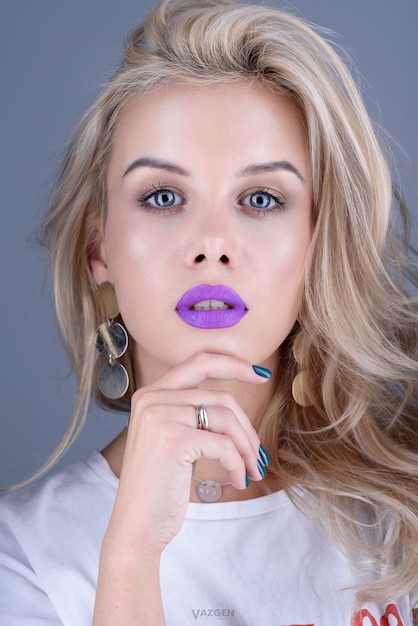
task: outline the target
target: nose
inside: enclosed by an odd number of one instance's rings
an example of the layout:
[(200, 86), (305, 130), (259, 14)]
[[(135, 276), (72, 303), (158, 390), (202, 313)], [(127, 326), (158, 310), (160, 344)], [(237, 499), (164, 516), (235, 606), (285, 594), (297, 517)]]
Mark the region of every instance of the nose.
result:
[(191, 234), (188, 238), (187, 265), (192, 268), (206, 264), (213, 267), (226, 266), (230, 268), (236, 267), (239, 263), (240, 251), (238, 226), (234, 221), (232, 217), (225, 214), (227, 212), (218, 212), (208, 215), (209, 211), (203, 218), (197, 219), (195, 224), (191, 228)]

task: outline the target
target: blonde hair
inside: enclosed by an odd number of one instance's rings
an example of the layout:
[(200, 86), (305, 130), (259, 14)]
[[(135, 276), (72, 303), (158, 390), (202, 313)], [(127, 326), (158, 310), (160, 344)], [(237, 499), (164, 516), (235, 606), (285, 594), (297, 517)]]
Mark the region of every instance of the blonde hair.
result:
[[(89, 266), (89, 257), (96, 244), (96, 218), (106, 218), (106, 176), (115, 126), (129, 97), (171, 82), (204, 85), (246, 80), (259, 81), (294, 100), (306, 125), (312, 162), (315, 226), (304, 295), (297, 324), (280, 349), (280, 372), (271, 402), (260, 419), (260, 432), (272, 455), (271, 470), (296, 502), (301, 489), (314, 497), (319, 514), (350, 550), (360, 547), (370, 560), (375, 576), (361, 586), (360, 599), (388, 600), (418, 588), (417, 548), (418, 544), (417, 341), (417, 308), (402, 286), (403, 262), (396, 250), (391, 209), (402, 205), (394, 192), (388, 165), (350, 72), (334, 49), (307, 24), (288, 14), (271, 8), (241, 5), (229, 0), (163, 0), (128, 38), (122, 63), (103, 92), (82, 119), (71, 140), (42, 231), (50, 248), (57, 316), (64, 342), (79, 383), (78, 401), (67, 434), (40, 476), (61, 456), (82, 428), (91, 394), (103, 405), (116, 410), (129, 410), (132, 388), (121, 401), (106, 401), (95, 384), (96, 356), (93, 337), (99, 321), (94, 296), (96, 287)], [(314, 387), (320, 390), (311, 407), (301, 408), (291, 396), (292, 381), (300, 367), (309, 372)], [(368, 523), (391, 531), (376, 545), (368, 541), (363, 530)], [(297, 335), (303, 364), (297, 365), (292, 355), (292, 344)], [(366, 510), (367, 523), (359, 522)]]

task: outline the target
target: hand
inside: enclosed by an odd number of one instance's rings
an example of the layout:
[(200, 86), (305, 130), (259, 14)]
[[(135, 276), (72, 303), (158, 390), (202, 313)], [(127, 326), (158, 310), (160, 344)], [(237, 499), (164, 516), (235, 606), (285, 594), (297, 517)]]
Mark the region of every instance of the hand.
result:
[[(232, 395), (225, 391), (199, 389), (199, 385), (210, 379), (239, 381), (247, 383), (262, 384), (268, 380), (258, 376), (248, 362), (229, 356), (204, 353), (193, 357), (175, 368), (156, 382), (137, 391), (132, 398), (131, 416), (115, 505), (102, 547), (93, 624), (103, 626), (118, 623), (131, 624), (144, 623), (160, 626), (165, 624), (160, 588), (159, 567), (161, 552), (181, 528), (189, 500), (193, 463), (201, 457), (217, 460), (227, 473), (228, 481), (238, 489), (245, 489), (245, 473), (253, 480), (261, 480), (258, 465), (259, 439), (247, 416)], [(195, 406), (204, 406), (208, 413), (210, 431), (197, 430)]]
[[(262, 480), (258, 466), (259, 439), (247, 416), (230, 392), (199, 389), (199, 385), (208, 379), (235, 380), (253, 384), (265, 383), (267, 379), (258, 376), (248, 362), (229, 356), (205, 353), (195, 356), (172, 370), (156, 382), (137, 391), (132, 398), (131, 417), (118, 492), (108, 533), (134, 550), (160, 553), (181, 528), (189, 500), (193, 463), (202, 457), (218, 461), (227, 472), (227, 481), (239, 489), (246, 489), (246, 473), (251, 480)], [(197, 430), (195, 408), (198, 404), (204, 406), (208, 414), (210, 431)]]

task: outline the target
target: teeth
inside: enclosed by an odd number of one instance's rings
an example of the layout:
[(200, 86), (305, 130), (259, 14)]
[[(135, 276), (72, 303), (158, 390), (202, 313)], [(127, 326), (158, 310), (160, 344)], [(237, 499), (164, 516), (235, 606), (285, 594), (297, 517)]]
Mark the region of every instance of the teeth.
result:
[(231, 306), (222, 301), (214, 299), (210, 299), (196, 303), (192, 308), (194, 310), (223, 310), (232, 308)]

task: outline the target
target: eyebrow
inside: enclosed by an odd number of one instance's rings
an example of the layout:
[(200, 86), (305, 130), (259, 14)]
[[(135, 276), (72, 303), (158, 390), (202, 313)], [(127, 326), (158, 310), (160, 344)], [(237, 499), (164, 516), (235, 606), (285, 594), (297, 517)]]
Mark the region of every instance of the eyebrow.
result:
[(258, 174), (268, 172), (273, 172), (279, 170), (283, 170), (291, 172), (299, 178), (303, 184), (305, 184), (305, 180), (300, 171), (293, 164), (288, 161), (273, 161), (265, 163), (250, 165), (245, 168), (240, 172), (240, 176), (244, 176)]
[(137, 168), (148, 167), (156, 169), (161, 169), (170, 172), (178, 174), (184, 176), (189, 176), (189, 172), (178, 166), (169, 162), (157, 159), (147, 157), (143, 157), (136, 160), (127, 168), (122, 177), (124, 177), (132, 171)]
[[(273, 161), (260, 164), (253, 164), (246, 167), (238, 173), (241, 178), (250, 175), (254, 175), (267, 172), (273, 172), (279, 170), (283, 170), (291, 172), (299, 178), (303, 184), (305, 184), (305, 180), (301, 173), (293, 164), (288, 161)], [(175, 164), (162, 160), (148, 157), (144, 157), (138, 159), (131, 163), (123, 174), (123, 178), (128, 174), (135, 169), (143, 167), (149, 167), (155, 169), (161, 169), (166, 171), (184, 176), (190, 176), (189, 172), (183, 168)]]

